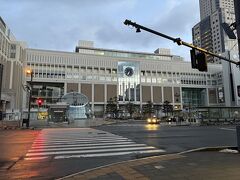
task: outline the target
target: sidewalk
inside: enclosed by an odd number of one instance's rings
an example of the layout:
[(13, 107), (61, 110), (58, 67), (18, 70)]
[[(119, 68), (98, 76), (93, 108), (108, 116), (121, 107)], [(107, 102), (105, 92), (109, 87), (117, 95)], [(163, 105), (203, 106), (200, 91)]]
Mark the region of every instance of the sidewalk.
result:
[(223, 153), (218, 151), (199, 151), (197, 152), (193, 152), (180, 154), (176, 154), (164, 155), (141, 159), (128, 161), (107, 166), (98, 168), (92, 170), (81, 172), (60, 179), (68, 180), (73, 179), (78, 179), (83, 180), (88, 179), (99, 180), (138, 179), (152, 179), (171, 180), (175, 179), (180, 180), (210, 180), (208, 179), (224, 180), (228, 179), (235, 180), (240, 180), (240, 154), (227, 153)]
[[(49, 128), (65, 128), (70, 127), (68, 128), (81, 127), (94, 127), (98, 126), (112, 124), (117, 122), (114, 120), (96, 119), (89, 119), (87, 120), (77, 120), (68, 124), (68, 122), (56, 122), (58, 123), (49, 122), (45, 120), (31, 120), (30, 123), (30, 129), (32, 128), (36, 129)], [(7, 120), (9, 121), (0, 121), (0, 129), (11, 130), (24, 128), (25, 130), (25, 124), (23, 128), (22, 126), (22, 122), (20, 121), (11, 121)]]
[(17, 120), (10, 120), (4, 121), (6, 120), (1, 120), (0, 123), (0, 129), (17, 129), (21, 127), (21, 122)]
[(86, 120), (76, 120), (69, 123), (67, 122), (59, 122), (53, 123), (55, 122), (49, 122), (41, 120), (30, 121), (30, 127), (37, 128), (68, 128), (85, 127), (94, 127), (102, 125), (105, 125), (115, 123), (115, 121), (106, 120), (102, 119), (88, 119)]

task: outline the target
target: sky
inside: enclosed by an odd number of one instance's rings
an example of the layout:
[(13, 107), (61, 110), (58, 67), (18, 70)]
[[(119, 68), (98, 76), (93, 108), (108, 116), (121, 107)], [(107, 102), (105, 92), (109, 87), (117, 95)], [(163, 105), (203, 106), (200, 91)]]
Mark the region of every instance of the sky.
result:
[(123, 25), (125, 18), (142, 25), (173, 37), (179, 37), (183, 40), (190, 43), (192, 42), (192, 27), (198, 22), (200, 17), (198, 0), (0, 0), (0, 15), (11, 30), (14, 35), (18, 40), (27, 42), (29, 48), (65, 51), (73, 52), (78, 43), (78, 40), (85, 40), (94, 41), (95, 48), (103, 48), (152, 53), (158, 48), (167, 48), (171, 49), (172, 54), (178, 55), (184, 57), (186, 61), (190, 61), (189, 48), (177, 45), (168, 40), (147, 32), (136, 33), (134, 28)]

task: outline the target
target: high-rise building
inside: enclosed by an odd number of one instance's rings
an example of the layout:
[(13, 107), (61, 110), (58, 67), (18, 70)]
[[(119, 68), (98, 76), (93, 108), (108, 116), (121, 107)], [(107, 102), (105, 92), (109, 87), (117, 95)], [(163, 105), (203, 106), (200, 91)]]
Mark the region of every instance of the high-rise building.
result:
[(238, 0), (234, 0), (235, 8), (236, 22), (237, 35), (238, 39), (239, 51), (239, 56), (240, 54), (240, 1)]
[[(193, 40), (193, 44), (201, 47), (210, 51), (214, 53), (221, 54), (227, 51), (236, 51), (238, 47), (236, 40), (229, 39), (223, 30), (222, 25), (223, 21), (229, 24), (231, 24), (235, 22), (234, 0), (199, 0), (200, 8), (200, 22), (194, 26), (192, 30)], [(217, 63), (222, 63), (218, 58), (213, 58), (212, 56), (208, 56), (208, 62)]]

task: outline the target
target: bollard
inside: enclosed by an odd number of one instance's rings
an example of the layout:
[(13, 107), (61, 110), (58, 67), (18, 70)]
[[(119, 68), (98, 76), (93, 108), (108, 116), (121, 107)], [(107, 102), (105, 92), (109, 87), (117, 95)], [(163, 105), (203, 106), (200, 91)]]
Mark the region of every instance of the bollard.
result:
[(240, 151), (240, 126), (236, 126), (237, 140), (237, 146), (239, 153)]

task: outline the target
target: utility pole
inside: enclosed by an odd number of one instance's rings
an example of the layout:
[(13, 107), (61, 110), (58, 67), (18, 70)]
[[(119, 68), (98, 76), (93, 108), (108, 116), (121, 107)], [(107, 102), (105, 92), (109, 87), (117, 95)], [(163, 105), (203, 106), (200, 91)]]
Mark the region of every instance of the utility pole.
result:
[[(240, 58), (240, 0), (234, 0), (235, 12), (236, 22), (237, 38), (238, 42), (239, 56)], [(240, 125), (236, 126), (237, 140), (238, 150), (240, 153), (240, 126), (238, 126)]]
[(30, 113), (31, 106), (32, 94), (32, 85), (33, 75), (33, 71), (29, 69), (25, 72), (30, 75), (29, 90), (28, 106), (28, 116), (25, 123), (26, 123), (26, 127), (29, 128), (30, 119), (30, 115), (31, 111)]

